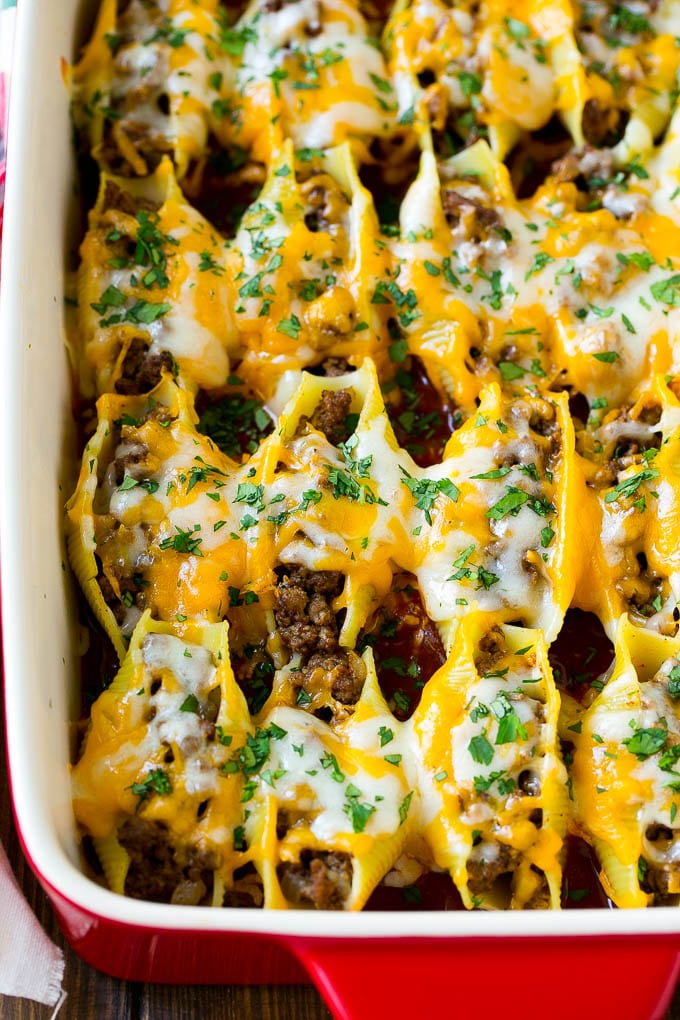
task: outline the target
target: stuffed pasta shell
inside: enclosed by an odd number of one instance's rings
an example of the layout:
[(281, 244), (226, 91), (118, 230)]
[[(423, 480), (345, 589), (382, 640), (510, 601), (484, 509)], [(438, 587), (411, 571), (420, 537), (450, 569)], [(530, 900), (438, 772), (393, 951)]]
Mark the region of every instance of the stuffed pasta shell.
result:
[(228, 104), (233, 71), (226, 49), (230, 30), (224, 10), (213, 0), (197, 5), (189, 0), (130, 0), (103, 0), (94, 33), (77, 64), (70, 71), (75, 125), (81, 136), (81, 148), (94, 157), (102, 169), (114, 174), (143, 177), (153, 172), (164, 157), (172, 158), (179, 180), (187, 176), (193, 162), (203, 157), (211, 134), (221, 133), (223, 108)]
[(680, 755), (680, 723), (677, 706), (680, 649), (677, 640), (637, 628), (623, 615), (616, 631), (616, 659), (610, 676), (605, 678), (603, 689), (586, 709), (576, 713), (565, 735), (575, 745), (570, 770), (575, 808), (573, 822), (595, 849), (602, 869), (601, 878), (605, 890), (617, 907), (640, 907), (677, 902), (680, 884), (675, 846), (677, 840), (678, 782), (677, 762)]
[(355, 0), (297, 0), (281, 5), (253, 0), (233, 29), (240, 41), (235, 81), (241, 104), (240, 125), (244, 145), (252, 147), (256, 157), (268, 163), (270, 150), (278, 148), (281, 138), (289, 137), (297, 150), (326, 149), (350, 140), (359, 159), (367, 159), (371, 140), (389, 137), (396, 130), (397, 101), (379, 45), (369, 36), (368, 27)]
[(378, 307), (370, 301), (372, 283), (382, 277), (386, 256), (374, 241), (379, 231), (371, 197), (361, 183), (348, 145), (318, 153), (314, 159), (298, 160), (290, 141), (278, 152), (271, 165), (269, 176), (257, 200), (246, 210), (229, 254), (229, 273), (234, 282), (238, 337), (244, 353), (239, 371), (263, 396), (270, 398), (281, 374), (307, 367), (337, 371), (359, 365), (369, 354), (386, 373), (390, 360)]
[(102, 175), (97, 203), (89, 216), (89, 228), (81, 244), (77, 283), (77, 361), (80, 371), (79, 385), (82, 395), (88, 397), (110, 391), (126, 394), (149, 391), (159, 381), (162, 369), (182, 376), (187, 386), (214, 390), (228, 382), (230, 357), (237, 353), (237, 342), (223, 242), (207, 221), (187, 202), (177, 184), (171, 162), (164, 160), (154, 174), (140, 182)]
[[(220, 621), (230, 600), (230, 587), (238, 594), (245, 583), (246, 544), (239, 535), (241, 520), (236, 466), (214, 446), (210, 439), (197, 432), (191, 397), (167, 377), (147, 396), (128, 397), (109, 395), (99, 398), (99, 426), (85, 449), (78, 485), (67, 507), (67, 536), (71, 562), (85, 594), (121, 656), (144, 609), (167, 622), (182, 616)], [(230, 552), (228, 567), (217, 550)], [(223, 500), (224, 488), (230, 497)]]
[(563, 842), (567, 827), (568, 805), (565, 768), (561, 760), (557, 730), (559, 703), (541, 631), (495, 625), (482, 615), (470, 614), (458, 630), (447, 661), (430, 681), (412, 721), (419, 755), (424, 820), (423, 831), (438, 866), (448, 869), (466, 908), (484, 909), (557, 907), (560, 903)]
[(610, 408), (605, 397), (591, 413), (589, 426), (579, 432), (578, 444), (588, 488), (582, 492), (583, 535), (590, 534), (590, 570), (600, 579), (595, 587), (586, 577), (576, 593), (577, 604), (598, 614), (613, 640), (621, 613), (627, 612), (634, 623), (671, 635), (677, 632), (678, 554), (675, 538), (679, 508), (677, 467), (680, 420), (680, 405), (671, 384), (658, 376), (643, 390), (635, 404)]
[(229, 667), (228, 624), (156, 622), (146, 610), (135, 629), (119, 673), (93, 706), (91, 719), (71, 775), (74, 809), (82, 837), (91, 840), (110, 888), (119, 894), (160, 901), (219, 906), (234, 892), (234, 874), (243, 864), (240, 853), (243, 779), (225, 767), (236, 749), (245, 745), (250, 729), (249, 713)]
[[(417, 821), (417, 796), (406, 768), (411, 765), (406, 746), (400, 742), (399, 727), (378, 690), (370, 651), (364, 655), (365, 683), (353, 715), (333, 727), (300, 707), (278, 706), (276, 692), (262, 713), (258, 732), (269, 734), (267, 758), (246, 772), (252, 777), (245, 836), (251, 858), (262, 877), (265, 907), (359, 910), (398, 857)], [(384, 745), (384, 734), (390, 732), (389, 748)], [(242, 761), (235, 755), (237, 767), (243, 767)]]

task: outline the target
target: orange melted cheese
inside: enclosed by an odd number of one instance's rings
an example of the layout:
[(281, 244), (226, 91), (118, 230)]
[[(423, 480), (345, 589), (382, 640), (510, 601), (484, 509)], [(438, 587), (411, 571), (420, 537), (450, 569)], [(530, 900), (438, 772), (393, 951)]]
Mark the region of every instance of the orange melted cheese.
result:
[[(410, 885), (431, 868), (447, 870), (467, 909), (560, 907), (566, 832), (578, 833), (596, 848), (604, 890), (619, 907), (674, 901), (679, 890), (673, 771), (680, 734), (677, 710), (680, 492), (678, 127), (679, 7), (530, 0), (456, 4), (419, 0), (395, 3), (377, 40), (355, 0), (255, 1), (233, 22), (222, 5), (132, 0), (122, 15), (106, 0), (92, 39), (71, 75), (78, 138), (101, 168), (100, 191), (81, 245), (72, 351), (81, 399), (96, 402), (97, 420), (66, 515), (70, 558), (86, 596), (121, 660), (120, 675), (95, 704), (73, 777), (75, 814), (82, 832), (93, 839), (111, 887), (122, 893), (136, 866), (124, 844), (131, 819), (164, 826), (180, 856), (211, 861), (209, 886), (185, 885), (217, 907), (237, 900), (288, 908), (310, 862), (332, 862), (332, 906), (361, 910), (378, 884)], [(380, 643), (405, 621), (388, 619), (384, 599), (406, 577), (442, 645), (443, 666), (422, 676), (414, 638), (412, 660), (388, 657), (398, 674), (418, 678), (419, 703), (406, 712), (388, 688)], [(547, 654), (573, 607), (595, 614), (617, 650), (611, 667), (580, 705), (556, 687)], [(329, 655), (316, 619), (313, 651), (290, 639), (282, 609), (282, 577), (335, 577), (339, 583), (313, 609), (334, 634)], [(413, 380), (421, 368), (457, 426), (422, 460), (396, 436), (431, 437)], [(211, 223), (202, 182), (220, 180), (236, 226), (227, 237)], [(232, 400), (233, 453), (205, 412)]]

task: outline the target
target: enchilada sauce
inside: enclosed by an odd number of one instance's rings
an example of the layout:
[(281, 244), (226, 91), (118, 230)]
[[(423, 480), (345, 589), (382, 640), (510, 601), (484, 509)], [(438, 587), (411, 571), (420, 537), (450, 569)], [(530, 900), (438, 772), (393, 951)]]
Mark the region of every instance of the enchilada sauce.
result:
[(410, 574), (395, 575), (393, 588), (371, 620), (359, 641), (360, 651), (369, 644), (373, 649), (377, 675), (382, 692), (396, 718), (402, 721), (410, 718), (419, 703), (423, 686), (444, 662), (446, 657), (438, 630), (426, 613), (415, 578)]
[[(397, 718), (408, 719), (418, 703), (423, 684), (445, 662), (445, 653), (435, 626), (428, 618), (413, 578), (402, 575), (365, 632), (362, 643), (372, 645), (381, 688)], [(550, 649), (550, 660), (557, 688), (580, 700), (590, 691), (599, 690), (602, 676), (612, 663), (614, 648), (595, 615), (574, 609), (567, 613), (560, 635)], [(381, 884), (374, 891), (363, 909), (371, 911), (410, 910), (464, 910), (459, 894), (447, 872), (426, 869), (416, 880), (406, 884)], [(571, 834), (566, 837), (562, 893), (562, 909), (573, 909), (599, 907), (613, 909), (613, 902), (606, 896), (599, 879), (599, 865), (594, 850), (581, 837)], [(563, 752), (568, 763), (571, 748), (565, 744)]]

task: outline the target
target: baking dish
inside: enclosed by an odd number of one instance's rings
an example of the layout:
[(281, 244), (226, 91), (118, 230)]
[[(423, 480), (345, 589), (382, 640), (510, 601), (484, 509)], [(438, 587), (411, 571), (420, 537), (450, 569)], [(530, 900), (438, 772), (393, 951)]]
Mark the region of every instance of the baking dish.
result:
[[(88, 963), (117, 977), (141, 981), (213, 983), (265, 983), (313, 980), (336, 1017), (357, 1020), (378, 1015), (435, 1016), (482, 1007), (487, 1015), (568, 1017), (577, 1009), (584, 1016), (614, 1015), (635, 1020), (663, 1016), (677, 980), (680, 920), (677, 909), (508, 913), (420, 912), (343, 913), (201, 909), (139, 902), (114, 895), (92, 882), (81, 871), (71, 808), (68, 770), (70, 725), (77, 715), (79, 663), (82, 639), (77, 623), (76, 598), (62, 539), (63, 505), (73, 486), (77, 452), (71, 413), (71, 379), (63, 342), (64, 274), (71, 264), (80, 229), (66, 92), (61, 79), (61, 60), (74, 58), (74, 41), (86, 37), (95, 5), (66, 0), (57, 5), (24, 0), (19, 11), (10, 129), (3, 263), (0, 364), (3, 392), (0, 408), (0, 557), (2, 564), (4, 666), (9, 770), (16, 820), (26, 856), (50, 898), (68, 941)], [(531, 958), (531, 994), (520, 995), (515, 983)], [(577, 997), (564, 994), (566, 980), (579, 989)]]

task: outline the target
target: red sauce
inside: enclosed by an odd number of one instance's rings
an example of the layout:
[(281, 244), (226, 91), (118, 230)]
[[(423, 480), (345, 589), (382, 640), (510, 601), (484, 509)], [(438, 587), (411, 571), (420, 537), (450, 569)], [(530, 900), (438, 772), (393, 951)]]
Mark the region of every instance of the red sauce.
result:
[(397, 373), (394, 380), (383, 387), (387, 409), (398, 443), (406, 449), (419, 466), (426, 467), (441, 462), (445, 445), (453, 431), (462, 424), (462, 417), (451, 402), (433, 385), (421, 361), (416, 358), (411, 358)]
[(566, 840), (566, 856), (564, 868), (562, 888), (562, 909), (572, 909), (594, 907), (614, 909), (614, 905), (604, 892), (599, 880), (599, 867), (594, 850), (583, 840), (575, 836), (568, 836)]
[(363, 910), (370, 911), (409, 910), (424, 911), (447, 911), (464, 909), (460, 896), (448, 873), (431, 871), (425, 873), (413, 884), (402, 887), (380, 885), (374, 890)]
[(359, 647), (372, 646), (380, 687), (392, 711), (399, 720), (410, 718), (420, 700), (423, 686), (445, 661), (445, 653), (438, 630), (427, 614), (414, 578), (410, 575), (395, 575), (394, 586), (360, 638)]
[[(459, 893), (448, 873), (431, 871), (425, 873), (413, 884), (402, 887), (379, 885), (371, 895), (364, 909), (368, 911), (417, 910), (424, 911), (447, 911), (464, 909)], [(568, 836), (565, 844), (566, 856), (563, 879), (561, 904), (563, 909), (602, 908), (614, 909), (614, 905), (604, 892), (599, 881), (599, 867), (593, 850), (584, 840), (574, 836)]]
[(183, 188), (189, 201), (212, 225), (225, 238), (233, 237), (245, 210), (255, 201), (261, 190), (265, 177), (265, 168), (258, 164), (248, 163), (246, 151), (237, 147), (232, 150), (214, 149), (199, 166), (190, 169), (183, 183)]
[(610, 666), (614, 657), (614, 648), (596, 615), (571, 608), (566, 614), (563, 626), (556, 640), (548, 651), (556, 685), (560, 690), (564, 690), (577, 699), (582, 700), (586, 693), (594, 687), (599, 690), (601, 685), (600, 677)]

